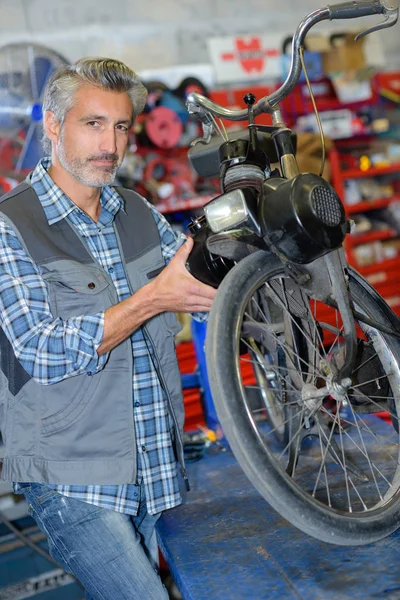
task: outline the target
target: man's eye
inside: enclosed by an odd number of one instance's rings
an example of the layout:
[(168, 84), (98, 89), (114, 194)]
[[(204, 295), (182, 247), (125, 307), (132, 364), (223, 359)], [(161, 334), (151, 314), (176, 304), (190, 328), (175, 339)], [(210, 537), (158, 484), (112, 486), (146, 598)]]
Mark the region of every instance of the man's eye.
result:
[(117, 129), (118, 129), (123, 132), (128, 132), (129, 128), (127, 126), (123, 125), (117, 125)]
[(99, 122), (95, 121), (89, 121), (91, 122), (87, 122), (87, 125), (91, 127), (95, 127), (99, 126)]

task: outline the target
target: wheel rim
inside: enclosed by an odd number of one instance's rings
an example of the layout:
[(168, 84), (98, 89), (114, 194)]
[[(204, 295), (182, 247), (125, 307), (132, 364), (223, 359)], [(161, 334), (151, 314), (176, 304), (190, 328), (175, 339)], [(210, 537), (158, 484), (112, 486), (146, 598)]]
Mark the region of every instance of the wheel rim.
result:
[[(304, 294), (281, 274), (262, 282), (249, 293), (238, 323), (236, 346), (237, 369), (242, 397), (249, 420), (265, 450), (284, 478), (289, 478), (308, 500), (320, 504), (337, 513), (355, 516), (376, 510), (394, 498), (400, 485), (399, 452), (399, 435), (395, 428), (375, 414), (388, 409), (384, 401), (389, 398), (392, 418), (397, 419), (399, 412), (399, 399), (393, 391), (400, 389), (400, 373), (387, 339), (379, 331), (360, 323), (358, 327), (358, 353), (351, 384), (347, 390), (338, 389), (334, 376), (345, 358), (340, 315), (336, 310), (306, 298)], [(261, 401), (266, 392), (258, 371), (264, 371), (264, 381), (268, 381), (268, 399), (276, 398), (278, 419), (274, 421), (274, 410), (266, 410), (265, 402), (255, 406), (254, 398), (249, 402), (249, 387), (241, 379), (242, 365), (251, 361)], [(270, 338), (249, 342), (248, 328), (254, 333), (254, 321), (270, 328)], [(360, 299), (352, 298), (359, 314), (365, 312)], [(239, 354), (239, 344), (249, 349), (248, 354)], [(285, 355), (285, 363), (277, 361), (278, 351)], [(267, 300), (261, 307), (260, 290)], [(275, 308), (273, 322), (271, 318), (271, 302)], [(266, 357), (268, 352), (268, 360), (261, 361), (259, 355)]]

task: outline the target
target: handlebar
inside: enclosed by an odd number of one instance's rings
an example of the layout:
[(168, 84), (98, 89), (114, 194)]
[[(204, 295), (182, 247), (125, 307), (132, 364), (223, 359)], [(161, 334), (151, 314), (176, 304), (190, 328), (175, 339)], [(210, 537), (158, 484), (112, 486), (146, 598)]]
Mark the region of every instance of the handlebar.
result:
[[(301, 71), (300, 49), (304, 44), (305, 37), (309, 30), (317, 23), (324, 20), (348, 19), (379, 14), (385, 15), (385, 20), (381, 23), (358, 35), (356, 39), (376, 30), (392, 26), (397, 22), (399, 9), (399, 0), (360, 0), (356, 1), (349, 1), (334, 5), (329, 5), (324, 8), (318, 9), (308, 14), (300, 23), (293, 38), (292, 45), (292, 60), (288, 75), (282, 86), (270, 95), (262, 98), (253, 105), (253, 114), (256, 116), (262, 113), (273, 113), (276, 107), (292, 90), (300, 77)], [(204, 124), (209, 125), (211, 115), (233, 121), (242, 121), (248, 118), (248, 109), (236, 110), (228, 109), (217, 104), (200, 94), (193, 92), (188, 95), (186, 103), (190, 114), (195, 114)]]
[(330, 20), (339, 19), (347, 19), (368, 16), (375, 14), (382, 14), (384, 9), (380, 0), (360, 0), (358, 1), (351, 1), (345, 2), (335, 5), (328, 5), (330, 16), (329, 15)]

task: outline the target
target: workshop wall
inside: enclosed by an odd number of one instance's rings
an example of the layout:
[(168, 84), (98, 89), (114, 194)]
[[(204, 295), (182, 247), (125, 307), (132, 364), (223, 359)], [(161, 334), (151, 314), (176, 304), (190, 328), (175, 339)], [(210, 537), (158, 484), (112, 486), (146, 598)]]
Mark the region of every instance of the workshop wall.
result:
[[(0, 44), (21, 41), (36, 41), (57, 50), (72, 62), (85, 55), (106, 55), (121, 59), (136, 70), (160, 68), (182, 64), (209, 63), (206, 41), (207, 37), (234, 34), (260, 33), (281, 31), (290, 34), (305, 14), (323, 5), (324, 0), (261, 0), (151, 0), (145, 2), (136, 2), (131, 0), (10, 0), (0, 0)], [(398, 25), (383, 34), (374, 34), (381, 36), (388, 70), (400, 68), (400, 39)], [(334, 28), (344, 30), (348, 27), (348, 22), (343, 21), (338, 24), (323, 23), (315, 29), (323, 33)], [(363, 25), (368, 26), (369, 20), (364, 18)]]

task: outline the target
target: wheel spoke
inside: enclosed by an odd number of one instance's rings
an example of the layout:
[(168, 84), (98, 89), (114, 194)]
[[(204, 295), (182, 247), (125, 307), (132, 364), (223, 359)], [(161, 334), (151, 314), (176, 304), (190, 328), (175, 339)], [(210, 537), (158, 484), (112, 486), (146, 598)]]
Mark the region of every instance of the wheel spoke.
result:
[(351, 503), (350, 496), (349, 483), (349, 479), (346, 462), (346, 454), (344, 450), (343, 442), (342, 429), (342, 428), (339, 423), (339, 431), (340, 443), (343, 461), (343, 466), (345, 478), (346, 491), (347, 495), (349, 512), (353, 512), (353, 509)]
[[(292, 440), (290, 440), (286, 445), (279, 455), (277, 460), (281, 460), (284, 455), (289, 448), (292, 442)], [(304, 428), (304, 425), (301, 418), (300, 426), (299, 427), (293, 435), (292, 437), (297, 439), (301, 432)], [(303, 405), (302, 410), (301, 417), (303, 417), (304, 413), (304, 407)], [(299, 415), (295, 414), (292, 418), (296, 417)]]
[[(361, 392), (356, 394), (351, 394), (351, 396), (357, 398), (361, 398), (376, 399), (388, 400), (389, 399), (396, 400), (398, 399), (394, 396), (388, 395), (383, 396), (373, 395), (366, 395)], [(378, 403), (374, 402), (375, 405), (380, 407), (383, 408)]]
[[(300, 435), (299, 433), (296, 438), (294, 454), (293, 461), (293, 466), (291, 474), (291, 477), (294, 478), (297, 465), (300, 448), (301, 444)], [(300, 420), (301, 428), (303, 427), (303, 420), (305, 408), (305, 406), (303, 405), (299, 419)]]
[[(318, 436), (320, 444), (321, 450), (322, 459), (319, 471), (316, 480), (312, 494), (315, 497), (316, 490), (317, 488), (321, 473), (322, 473), (322, 469), (324, 470), (327, 490), (329, 501), (329, 506), (331, 506), (330, 499), (329, 486), (327, 473), (326, 466), (326, 459), (329, 447), (330, 442), (333, 435), (334, 427), (335, 422), (332, 426), (329, 438), (324, 451), (322, 442), (321, 435)], [(321, 433), (321, 429), (318, 419), (317, 421), (317, 425), (319, 433)]]
[[(298, 413), (294, 413), (296, 414), (291, 415), (282, 421), (282, 425), (286, 425), (290, 423), (294, 420), (293, 419), (298, 417)], [(267, 437), (272, 435), (270, 434), (275, 434), (278, 429), (278, 427), (274, 427), (272, 428), (268, 428), (268, 431), (264, 432), (263, 433), (263, 437)], [(257, 409), (252, 411), (252, 414), (261, 413), (266, 410), (264, 409)], [(288, 446), (287, 445), (282, 452), (282, 457), (288, 448)], [(299, 434), (301, 430), (301, 428), (299, 428)]]
[[(280, 308), (285, 309), (286, 309), (288, 315), (293, 324), (296, 326), (299, 331), (310, 344), (312, 344), (312, 340), (309, 336), (304, 330), (300, 328), (299, 324), (296, 321), (293, 316), (287, 308), (283, 304), (282, 306), (282, 302), (280, 298), (278, 298)], [(327, 360), (327, 356), (323, 344), (321, 347), (324, 355)], [(264, 285), (268, 287), (266, 283)]]
[[(381, 501), (383, 500), (381, 493), (376, 480), (374, 469), (372, 468), (372, 464), (367, 450), (365, 446), (364, 439), (360, 429), (356, 415), (350, 402), (349, 406), (353, 416), (361, 442), (363, 447), (363, 451), (359, 448), (360, 452), (366, 457), (377, 491)], [(349, 436), (353, 440), (353, 439)]]
[(384, 375), (377, 377), (374, 378), (356, 385), (351, 385), (352, 389), (356, 389), (360, 387), (380, 380), (386, 378), (387, 380), (388, 376), (386, 373), (385, 375)]
[[(289, 345), (289, 350), (298, 360), (304, 364), (309, 367), (312, 367), (312, 365), (303, 359), (300, 355), (296, 354), (290, 346)], [(271, 331), (271, 334), (276, 340), (284, 352), (287, 345), (282, 344), (281, 340), (273, 333)], [(246, 338), (241, 338), (241, 340), (250, 350), (252, 349), (250, 344), (244, 339)]]
[(338, 342), (343, 333), (343, 328), (341, 328), (336, 336), (334, 340), (330, 346), (327, 352), (328, 356), (333, 350), (333, 349)]
[(374, 358), (378, 356), (376, 352), (375, 353), (367, 359), (353, 370), (353, 374), (355, 373), (361, 368)]
[[(355, 442), (354, 438), (350, 435), (346, 429), (343, 429), (343, 433), (348, 437), (351, 442), (367, 460), (369, 460), (367, 454), (363, 452), (359, 445)], [(386, 477), (377, 466), (375, 463), (370, 463), (373, 468), (382, 478), (390, 488), (391, 484)], [(353, 425), (353, 423), (342, 418), (341, 419), (342, 422), (347, 423)], [(324, 411), (331, 417), (333, 416), (327, 412), (329, 411)], [(361, 436), (361, 432), (360, 434), (360, 438)], [(374, 478), (375, 480), (375, 475)]]
[[(286, 374), (287, 372), (287, 367), (285, 366), (281, 366), (267, 363), (268, 367), (263, 364), (265, 363), (261, 362), (258, 362), (259, 365), (264, 368), (265, 372), (269, 373), (271, 371), (278, 373), (281, 371)], [(240, 357), (240, 361), (244, 363), (246, 363), (253, 364), (253, 360), (242, 357)], [(297, 371), (300, 373), (305, 376), (309, 373), (307, 372), (301, 371)], [(242, 339), (240, 340), (244, 342), (244, 338), (240, 338)]]
[[(345, 479), (346, 492), (349, 510), (349, 512), (352, 512), (352, 509), (348, 484), (351, 479), (348, 474), (346, 463), (346, 458), (343, 446), (343, 443), (341, 433), (341, 428), (339, 424), (339, 434), (341, 442), (341, 451), (343, 462), (341, 460), (334, 447), (331, 444), (330, 451), (342, 469), (344, 473)], [(327, 443), (328, 439), (325, 433), (321, 427), (321, 432)]]
[[(371, 398), (374, 398), (376, 396), (365, 395), (362, 391), (358, 390), (358, 394), (351, 394), (351, 397), (352, 396), (365, 399), (373, 405), (380, 409), (381, 410), (376, 412), (380, 412), (384, 411), (384, 410), (381, 404), (380, 404)], [(394, 398), (392, 399), (396, 400), (396, 397), (388, 396), (384, 399), (389, 399)], [(397, 421), (399, 420), (399, 416), (396, 416)], [(394, 415), (392, 415), (392, 420), (394, 417)], [(350, 390), (353, 388), (349, 388)]]
[[(400, 462), (393, 457), (385, 448), (382, 442), (380, 442), (378, 435), (374, 433), (371, 429), (359, 415), (357, 415), (358, 420), (362, 423), (363, 427), (362, 429), (368, 433), (373, 437), (375, 442), (379, 445), (381, 449), (395, 466), (400, 466)], [(353, 422), (341, 417), (342, 422), (351, 426), (355, 425)]]

